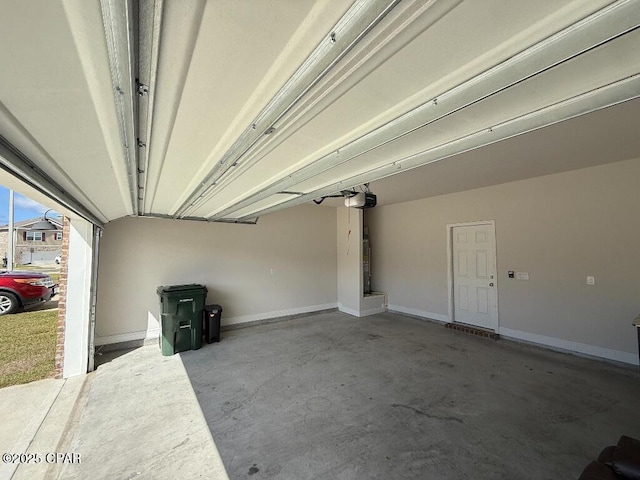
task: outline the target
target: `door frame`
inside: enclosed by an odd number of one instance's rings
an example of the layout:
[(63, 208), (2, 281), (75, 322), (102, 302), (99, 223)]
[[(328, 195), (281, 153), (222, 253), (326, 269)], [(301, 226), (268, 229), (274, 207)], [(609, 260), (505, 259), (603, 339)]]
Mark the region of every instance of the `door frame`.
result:
[(497, 245), (497, 241), (495, 225), (495, 220), (486, 220), (480, 221), (446, 224), (447, 234), (447, 259), (448, 265), (447, 269), (448, 279), (448, 323), (452, 323), (455, 321), (454, 296), (454, 270), (453, 247), (453, 229), (456, 227), (479, 226), (490, 226), (493, 234), (494, 242), (494, 256), (496, 265), (495, 280), (495, 302), (494, 306), (496, 314), (496, 325), (495, 332), (498, 333), (500, 323), (498, 305), (498, 268)]

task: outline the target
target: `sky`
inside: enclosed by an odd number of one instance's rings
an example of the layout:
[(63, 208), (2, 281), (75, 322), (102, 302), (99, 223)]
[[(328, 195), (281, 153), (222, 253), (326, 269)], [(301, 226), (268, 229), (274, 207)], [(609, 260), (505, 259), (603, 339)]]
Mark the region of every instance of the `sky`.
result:
[[(15, 191), (14, 200), (14, 221), (16, 222), (33, 218), (40, 217), (49, 208), (16, 192)], [(0, 186), (0, 225), (4, 225), (8, 223), (9, 211), (9, 189), (1, 185)], [(52, 211), (47, 214), (47, 218), (55, 218), (59, 215), (56, 211)]]

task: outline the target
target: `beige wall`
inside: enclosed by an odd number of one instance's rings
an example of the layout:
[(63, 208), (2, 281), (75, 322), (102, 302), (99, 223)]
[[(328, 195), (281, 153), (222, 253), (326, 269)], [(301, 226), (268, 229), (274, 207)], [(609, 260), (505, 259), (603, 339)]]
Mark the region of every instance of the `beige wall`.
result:
[[(373, 250), (373, 289), (387, 293), (390, 308), (443, 320), (448, 320), (447, 224), (495, 219), (497, 242), (498, 294), (500, 334), (637, 364), (637, 341), (630, 321), (640, 312), (640, 247), (640, 217), (638, 213), (640, 202), (640, 159), (590, 168), (394, 205), (379, 207), (366, 212)], [(521, 281), (507, 278), (507, 270), (529, 272), (530, 281)], [(595, 275), (596, 283), (593, 287), (586, 284), (586, 275)]]
[(134, 218), (120, 219), (106, 225), (100, 247), (99, 272), (99, 288), (96, 329), (96, 345), (144, 338), (157, 324), (159, 305), (156, 289), (159, 285), (202, 283), (208, 287), (207, 303), (220, 303), (223, 307), (223, 324), (243, 322), (325, 308), (334, 308), (337, 302), (336, 209), (305, 205), (261, 217), (257, 225), (243, 225)]
[[(373, 289), (387, 294), (390, 309), (448, 321), (447, 224), (495, 220), (497, 243), (499, 330), (502, 335), (637, 364), (637, 343), (631, 321), (640, 311), (640, 278), (635, 271), (640, 263), (637, 241), (640, 231), (637, 209), (640, 204), (640, 159), (585, 169), (367, 210), (366, 214), (373, 250)], [(127, 218), (107, 224), (101, 244), (96, 345), (145, 337), (157, 326), (158, 300), (155, 289), (160, 284), (205, 283), (209, 289), (208, 303), (223, 304), (223, 323), (236, 323), (342, 305), (346, 311), (361, 311), (360, 241), (361, 210), (306, 205), (264, 216), (256, 226)], [(530, 281), (507, 279), (507, 270), (529, 272)], [(596, 276), (595, 286), (586, 285), (586, 275)], [(347, 242), (349, 226), (353, 233)]]

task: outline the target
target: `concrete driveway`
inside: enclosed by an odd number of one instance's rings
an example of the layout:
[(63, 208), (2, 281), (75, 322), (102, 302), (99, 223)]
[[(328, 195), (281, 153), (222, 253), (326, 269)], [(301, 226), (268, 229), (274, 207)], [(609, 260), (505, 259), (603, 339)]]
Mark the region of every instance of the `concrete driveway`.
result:
[(0, 480), (45, 479), (174, 479), (178, 478), (227, 480), (227, 475), (182, 362), (181, 356), (163, 357), (155, 344), (124, 353), (101, 366), (93, 373), (64, 380), (48, 379), (29, 384), (0, 389), (0, 423), (3, 433), (0, 437), (0, 453), (5, 454), (0, 469)]

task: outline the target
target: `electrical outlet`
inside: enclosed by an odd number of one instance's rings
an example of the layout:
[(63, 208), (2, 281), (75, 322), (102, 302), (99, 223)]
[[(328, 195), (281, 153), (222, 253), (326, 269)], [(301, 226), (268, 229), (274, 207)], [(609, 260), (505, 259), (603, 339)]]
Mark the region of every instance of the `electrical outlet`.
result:
[(587, 280), (586, 281), (587, 285), (595, 285), (595, 277), (593, 276), (587, 276)]

